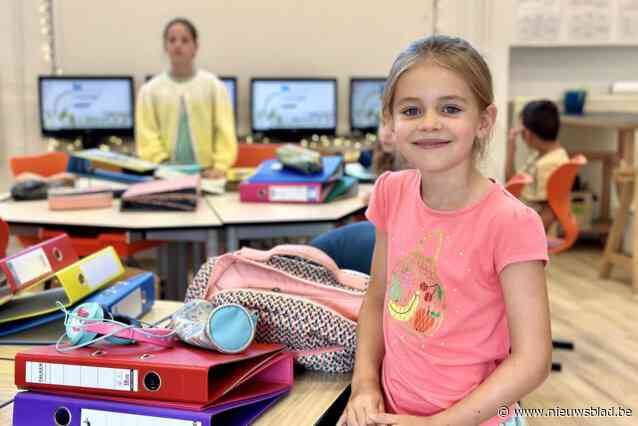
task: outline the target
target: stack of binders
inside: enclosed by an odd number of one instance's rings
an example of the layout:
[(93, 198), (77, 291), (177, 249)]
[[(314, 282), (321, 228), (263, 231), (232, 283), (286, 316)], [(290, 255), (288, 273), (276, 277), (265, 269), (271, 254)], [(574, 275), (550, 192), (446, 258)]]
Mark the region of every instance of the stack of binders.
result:
[(277, 160), (267, 160), (262, 163), (254, 174), (239, 185), (240, 198), (241, 202), (272, 202), (295, 203), (321, 203), (331, 201), (335, 199), (356, 194), (357, 189), (356, 180), (344, 177), (343, 157), (339, 156), (322, 157), (322, 171), (315, 173), (307, 174), (286, 168)]
[(13, 418), (14, 426), (39, 425), (50, 424), (54, 418), (58, 425), (99, 426), (121, 425), (196, 426), (227, 425), (247, 425), (289, 391), (292, 385), (292, 358), (290, 354), (282, 351), (282, 345), (254, 343), (241, 354), (224, 354), (179, 343), (174, 348), (163, 348), (146, 343), (81, 348), (70, 352), (61, 353), (51, 346), (37, 348), (17, 354), (15, 360), (15, 385), (28, 390), (15, 396)]
[[(290, 391), (293, 381), (293, 361), (282, 345), (253, 343), (247, 350), (239, 354), (223, 354), (178, 342), (176, 346), (167, 348), (139, 342), (129, 345), (100, 344), (59, 353), (55, 345), (39, 346), (17, 354), (15, 358), (15, 385), (27, 391), (17, 393), (14, 403), (13, 426), (28, 426), (53, 424), (69, 426), (154, 425), (179, 426), (246, 425)], [(80, 303), (93, 301), (112, 314), (138, 318), (150, 310), (155, 299), (154, 274), (146, 272), (127, 275), (113, 247), (109, 247), (79, 260), (65, 234), (0, 261), (0, 268), (5, 278), (0, 309), (0, 344), (17, 344), (16, 339), (28, 344), (50, 343), (64, 333), (63, 314), (56, 305), (57, 300), (70, 310)]]
[(0, 345), (23, 344), (53, 344), (64, 331), (64, 313), (58, 308), (57, 301), (69, 309), (85, 302), (99, 303), (105, 311), (113, 314), (139, 318), (152, 308), (155, 298), (155, 275), (149, 272), (125, 270), (113, 247), (108, 247), (84, 258), (79, 259), (68, 236), (64, 234), (23, 250), (16, 254), (0, 260)]
[(67, 168), (68, 172), (82, 176), (127, 183), (143, 182), (153, 180), (153, 173), (158, 167), (156, 164), (123, 154), (111, 151), (105, 151), (98, 149), (90, 149), (77, 152), (71, 154)]

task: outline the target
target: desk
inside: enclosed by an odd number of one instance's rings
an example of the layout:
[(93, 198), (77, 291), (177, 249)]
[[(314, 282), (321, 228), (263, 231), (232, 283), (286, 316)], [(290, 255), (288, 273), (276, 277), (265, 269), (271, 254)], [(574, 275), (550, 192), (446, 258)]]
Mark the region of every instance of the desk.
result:
[[(330, 375), (311, 372), (305, 372), (295, 378), (295, 383), (292, 391), (272, 407), (253, 424), (260, 426), (271, 425), (313, 425), (333, 402), (346, 388), (350, 381), (350, 375)], [(12, 359), (18, 351), (25, 348), (0, 346), (0, 402), (12, 399), (17, 390), (14, 384), (14, 363), (6, 358)], [(181, 304), (177, 302), (157, 301), (152, 311), (144, 319), (151, 322), (162, 318), (178, 309)], [(12, 406), (0, 409), (0, 425), (12, 425)]]
[(334, 228), (338, 223), (363, 210), (367, 204), (363, 199), (372, 189), (372, 185), (360, 185), (359, 195), (325, 204), (290, 204), (268, 203), (244, 203), (240, 202), (238, 193), (227, 193), (223, 195), (207, 197), (207, 201), (224, 224), (226, 251), (233, 251), (238, 249), (240, 239), (252, 239), (282, 237), (315, 236)]
[[(634, 161), (634, 135), (636, 130), (638, 130), (638, 114), (627, 113), (601, 112), (594, 112), (581, 115), (561, 115), (561, 125), (594, 129), (608, 129), (618, 131), (617, 143), (616, 164), (619, 160), (623, 160), (628, 165), (632, 165)], [(610, 193), (611, 171), (609, 167), (604, 167), (604, 182), (601, 192), (601, 219), (607, 223), (609, 222), (610, 202)]]
[[(187, 284), (188, 273), (184, 246), (186, 242), (207, 243), (207, 257), (217, 256), (220, 252), (218, 241), (223, 231), (225, 235), (225, 251), (239, 250), (239, 240), (278, 237), (316, 236), (333, 228), (340, 222), (363, 210), (366, 206), (364, 198), (372, 189), (372, 185), (360, 185), (359, 196), (322, 204), (295, 204), (241, 203), (237, 192), (201, 199), (195, 212), (119, 212), (119, 200), (115, 200), (113, 208), (92, 210), (60, 211), (49, 211), (47, 201), (10, 201), (0, 202), (0, 215), (10, 226), (11, 234), (37, 236), (41, 227), (56, 227), (82, 233), (91, 230), (125, 230), (130, 241), (147, 240), (161, 240), (170, 242), (167, 246), (160, 247), (159, 274), (167, 283), (167, 299), (183, 300)], [(203, 256), (196, 250), (193, 255), (193, 273), (202, 264)]]
[[(618, 131), (617, 146), (617, 150), (618, 160), (623, 160), (627, 166), (632, 167), (634, 163), (634, 155), (635, 133), (638, 129), (638, 114), (626, 113), (588, 113), (581, 116), (571, 115), (563, 115), (560, 122), (565, 125), (577, 127), (610, 129)], [(609, 184), (603, 186), (602, 190), (601, 199), (603, 212), (609, 212)], [(638, 253), (634, 251), (633, 260), (633, 288), (638, 290)], [(638, 220), (634, 220), (633, 229), (633, 247), (638, 248)], [(638, 185), (635, 185), (633, 200), (638, 200)], [(603, 181), (610, 182), (612, 177), (606, 175)]]
[[(201, 199), (195, 212), (119, 212), (120, 200), (115, 200), (112, 208), (89, 210), (59, 211), (49, 211), (47, 201), (7, 201), (0, 203), (0, 217), (8, 223), (12, 234), (19, 235), (37, 236), (42, 227), (54, 227), (70, 229), (80, 233), (93, 230), (104, 231), (116, 229), (126, 231), (128, 240), (132, 242), (142, 240), (161, 240), (170, 242), (167, 246), (160, 248), (160, 276), (167, 281), (167, 297), (171, 299), (182, 299), (186, 289), (188, 272), (184, 246), (185, 242), (207, 243), (207, 256), (216, 256), (219, 251), (218, 243), (222, 224), (215, 212)], [(201, 255), (193, 254), (198, 267), (201, 263)]]

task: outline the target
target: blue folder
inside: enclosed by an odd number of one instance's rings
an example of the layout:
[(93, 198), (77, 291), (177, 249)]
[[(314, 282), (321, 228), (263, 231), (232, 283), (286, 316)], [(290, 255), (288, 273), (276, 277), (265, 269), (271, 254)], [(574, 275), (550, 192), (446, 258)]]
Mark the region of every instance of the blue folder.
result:
[(323, 170), (324, 171), (312, 174), (303, 174), (286, 168), (277, 160), (267, 160), (261, 163), (254, 175), (247, 179), (248, 183), (328, 183), (340, 178), (343, 174), (343, 157), (339, 156), (327, 156), (322, 158)]
[(122, 172), (118, 172), (100, 169), (93, 166), (90, 160), (78, 157), (70, 156), (67, 167), (67, 171), (83, 177), (89, 177), (125, 183), (139, 183), (154, 180), (154, 176), (149, 176)]

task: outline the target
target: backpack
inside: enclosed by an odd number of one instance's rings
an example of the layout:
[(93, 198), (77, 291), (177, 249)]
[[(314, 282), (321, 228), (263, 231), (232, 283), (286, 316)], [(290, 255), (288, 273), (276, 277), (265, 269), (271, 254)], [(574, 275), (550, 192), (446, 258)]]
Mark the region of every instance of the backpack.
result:
[(356, 345), (356, 324), (359, 310), (367, 289), (369, 276), (358, 272), (339, 269), (331, 258), (320, 250), (310, 246), (298, 245), (280, 245), (268, 251), (244, 248), (238, 251), (211, 258), (200, 268), (186, 294), (186, 300), (205, 299), (216, 305), (234, 302), (258, 313), (255, 341), (259, 342), (284, 344), (294, 353), (296, 362), (309, 369), (332, 373), (344, 373), (353, 370)]

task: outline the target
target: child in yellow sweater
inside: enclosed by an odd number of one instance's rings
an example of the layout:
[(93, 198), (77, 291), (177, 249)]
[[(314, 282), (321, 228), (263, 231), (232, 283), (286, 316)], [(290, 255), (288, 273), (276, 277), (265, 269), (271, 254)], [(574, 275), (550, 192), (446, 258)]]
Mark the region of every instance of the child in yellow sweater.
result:
[(226, 171), (235, 161), (238, 151), (234, 119), (231, 102), (225, 86), (214, 74), (194, 68), (194, 60), (198, 46), (198, 37), (197, 30), (191, 22), (182, 18), (176, 18), (167, 24), (163, 33), (164, 48), (171, 62), (170, 70), (155, 77), (145, 84), (140, 90), (137, 101), (136, 114), (136, 144), (139, 157), (156, 163), (167, 162), (179, 164), (198, 164), (204, 168), (203, 177), (212, 178), (224, 177)]

